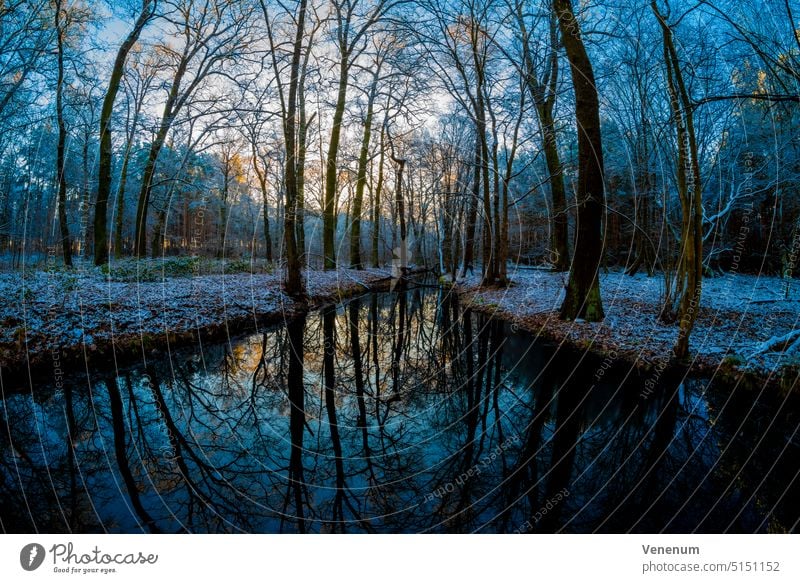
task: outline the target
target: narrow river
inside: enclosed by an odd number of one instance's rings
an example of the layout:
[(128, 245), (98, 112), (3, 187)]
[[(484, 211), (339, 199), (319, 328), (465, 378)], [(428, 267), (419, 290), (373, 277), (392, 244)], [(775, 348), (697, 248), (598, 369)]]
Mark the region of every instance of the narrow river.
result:
[(797, 405), (779, 396), (665, 374), (641, 373), (575, 351), (561, 350), (487, 316), (465, 311), (447, 291), (425, 287), (399, 293), (369, 294), (226, 344), (182, 349), (113, 374), (74, 375), (62, 391), (45, 386), (10, 393), (7, 386), (0, 407), (0, 525), (6, 532), (594, 532), (722, 532), (785, 531), (796, 527), (800, 511), (799, 448)]

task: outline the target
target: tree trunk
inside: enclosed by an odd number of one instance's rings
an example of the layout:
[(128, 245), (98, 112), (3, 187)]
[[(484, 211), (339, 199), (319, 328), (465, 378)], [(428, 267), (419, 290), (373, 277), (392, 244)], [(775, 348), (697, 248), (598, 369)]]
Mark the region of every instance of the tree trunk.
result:
[(366, 184), (367, 167), (375, 98), (380, 72), (380, 62), (374, 72), (372, 82), (369, 90), (366, 117), (358, 165), (356, 191), (353, 203), (350, 254), (352, 268), (360, 270), (364, 268), (361, 253), (361, 218), (364, 192)]
[(484, 62), (479, 50), (481, 44), (479, 40), (482, 31), (478, 31), (478, 38), (474, 39), (472, 43), (473, 62), (476, 76), (475, 103), (476, 137), (479, 145), (480, 157), (479, 167), (476, 171), (476, 176), (480, 175), (483, 193), (482, 250), (482, 284), (488, 284), (493, 283), (495, 278), (495, 259), (493, 251), (496, 234), (493, 229), (489, 169), (490, 163), (487, 135), (486, 106), (484, 91)]
[(295, 144), (296, 134), (296, 115), (300, 64), (305, 26), (305, 22), (307, 7), (307, 0), (300, 0), (296, 34), (294, 40), (288, 101), (284, 123), (284, 139), (286, 147), (286, 158), (284, 170), (286, 192), (284, 214), (284, 237), (286, 249), (287, 268), (285, 282), (286, 291), (289, 295), (297, 297), (303, 295), (304, 289), (302, 278), (300, 257), (298, 251), (296, 225), (298, 182), (296, 177), (305, 170), (297, 165)]
[(149, 154), (142, 173), (142, 178), (137, 207), (134, 244), (136, 256), (141, 259), (147, 256), (147, 217), (153, 177), (158, 156), (164, 144), (169, 130), (176, 114), (176, 105), (178, 101), (180, 86), (187, 69), (189, 61), (188, 55), (184, 53), (176, 71), (164, 109), (158, 131), (150, 147)]
[(570, 263), (569, 250), (568, 216), (563, 174), (563, 170), (558, 150), (554, 121), (552, 113), (552, 105), (546, 105), (541, 108), (537, 105), (541, 124), (543, 145), (549, 178), (552, 208), (552, 231), (551, 244), (554, 254), (554, 268), (558, 271), (568, 271)]
[(306, 265), (305, 220), (305, 164), (307, 148), (307, 136), (309, 123), (306, 115), (305, 98), (305, 82), (308, 57), (307, 52), (302, 68), (298, 90), (299, 116), (297, 172), (296, 223), (296, 235), (299, 258), (301, 265)]
[(385, 123), (381, 130), (380, 149), (378, 164), (378, 174), (373, 198), (372, 237), (372, 265), (376, 268), (380, 267), (380, 252), (379, 248), (381, 219), (381, 197), (384, 177), (385, 143)]
[(627, 275), (634, 276), (643, 265), (649, 277), (653, 275), (655, 259), (649, 239), (650, 224), (651, 184), (649, 157), (649, 123), (643, 105), (642, 110), (640, 143), (637, 148), (635, 193), (634, 198), (634, 222), (633, 243), (636, 254), (632, 263), (626, 270)]
[(165, 141), (168, 128), (162, 122), (162, 126), (150, 148), (147, 160), (143, 169), (142, 180), (137, 207), (134, 242), (135, 248), (135, 255), (139, 258), (144, 258), (147, 254), (147, 217), (152, 184), (152, 180), (154, 175), (156, 162), (161, 149)]
[(501, 204), (500, 241), (498, 251), (498, 263), (499, 267), (498, 274), (498, 283), (504, 286), (509, 284), (508, 276), (509, 242), (508, 189), (508, 181), (506, 181), (503, 188)]
[(64, 31), (61, 24), (62, 8), (61, 0), (56, 0), (55, 7), (55, 23), (57, 42), (57, 73), (56, 96), (56, 108), (58, 132), (56, 171), (58, 186), (58, 215), (64, 264), (68, 267), (72, 267), (72, 250), (66, 211), (66, 198), (67, 186), (65, 174), (65, 160), (67, 133), (64, 117), (63, 106), (64, 64)]
[(467, 217), (462, 269), (461, 276), (465, 277), (468, 271), (472, 272), (474, 257), (474, 247), (475, 231), (477, 216), (478, 203), (480, 196), (480, 174), (481, 146), (478, 135), (475, 138), (475, 151), (473, 169), (473, 176), (472, 189)]
[(268, 201), (266, 179), (259, 178), (259, 183), (261, 188), (263, 207), (263, 217), (264, 233), (266, 249), (266, 259), (271, 263), (273, 260), (272, 235), (271, 237), (269, 216)]
[[(483, 247), (482, 251), (483, 273), (482, 284), (490, 284), (494, 282), (495, 276), (495, 260), (493, 250), (496, 234), (493, 227), (489, 170), (490, 166), (488, 145), (485, 130), (481, 134), (481, 161), (480, 168), (482, 183), (483, 197), (482, 195), (484, 217), (482, 223), (483, 227), (482, 238)], [(482, 124), (485, 129), (485, 119)]]
[(398, 216), (398, 220), (400, 235), (399, 247), (396, 259), (399, 260), (399, 268), (401, 283), (405, 278), (405, 272), (408, 266), (408, 251), (407, 230), (403, 192), (403, 173), (406, 161), (407, 160), (396, 157), (392, 152), (391, 157), (397, 166), (396, 170), (395, 197), (396, 211)]
[(452, 279), (455, 279), (457, 266), (452, 263), (453, 251), (453, 202), (456, 186), (453, 182), (458, 179), (454, 176), (452, 165), (454, 164), (450, 161), (444, 171), (445, 185), (444, 199), (440, 213), (440, 218), (439, 222), (441, 230), (439, 238), (442, 241), (440, 254), (440, 271), (442, 275), (450, 274)]
[(218, 230), (218, 249), (217, 254), (220, 259), (225, 258), (226, 239), (227, 231), (228, 209), (227, 207), (229, 194), (230, 172), (229, 164), (226, 160), (226, 166), (224, 171), (222, 197), (220, 208), (220, 224)]
[(692, 103), (685, 84), (671, 29), (653, 1), (651, 7), (662, 29), (665, 62), (672, 114), (675, 120), (678, 145), (678, 190), (681, 202), (682, 214), (681, 240), (679, 245), (680, 253), (676, 270), (674, 294), (679, 303), (678, 313), (679, 323), (679, 334), (673, 352), (678, 359), (688, 356), (689, 338), (697, 316), (702, 289), (702, 259), (703, 249), (702, 216), (702, 189)]
[(496, 282), (500, 276), (500, 251), (502, 234), (501, 221), (500, 187), (499, 182), (500, 172), (498, 154), (498, 146), (496, 140), (493, 143), (493, 153), (492, 158), (494, 181), (493, 179), (492, 201), (494, 245), (492, 254), (493, 268), (493, 281)]
[(90, 235), (87, 231), (89, 230), (90, 198), (89, 171), (89, 147), (90, 133), (88, 125), (84, 134), (84, 138), (82, 146), (82, 156), (81, 160), (82, 176), (81, 218), (80, 251), (83, 259), (86, 259), (90, 247), (89, 243)]
[[(122, 237), (124, 221), (125, 195), (127, 178), (132, 142), (130, 142), (126, 149), (120, 174), (117, 197), (115, 223), (114, 244), (114, 255), (115, 259), (121, 258), (123, 245), (122, 241)], [(95, 257), (97, 257), (97, 247), (95, 250)]]
[(154, 0), (144, 0), (142, 10), (133, 28), (119, 48), (114, 64), (101, 111), (100, 124), (100, 143), (98, 181), (98, 187), (94, 217), (94, 265), (104, 265), (108, 260), (107, 213), (108, 202), (111, 190), (112, 158), (112, 139), (110, 127), (114, 104), (123, 74), (128, 53), (137, 41), (142, 30), (153, 15)]
[(554, 0), (553, 6), (559, 21), (563, 44), (569, 61), (576, 102), (576, 122), (578, 134), (578, 171), (575, 255), (570, 272), (566, 293), (560, 312), (561, 318), (569, 320), (582, 318), (588, 321), (601, 321), (604, 316), (601, 298), (598, 273), (603, 254), (603, 243), (601, 227), (604, 204), (604, 173), (598, 96), (592, 67), (582, 40), (578, 23), (572, 9), (571, 0)]
[(531, 53), (528, 32), (526, 27), (521, 3), (518, 3), (516, 16), (521, 34), (523, 55), (525, 63), (526, 83), (537, 112), (542, 136), (542, 145), (549, 177), (552, 209), (551, 226), (551, 245), (554, 256), (553, 266), (558, 271), (568, 271), (569, 265), (568, 219), (563, 171), (558, 148), (553, 113), (555, 102), (559, 69), (558, 64), (558, 55), (557, 22), (554, 14), (550, 16), (549, 61), (548, 68), (540, 80)]
[(348, 72), (347, 54), (343, 49), (340, 55), (341, 61), (340, 65), (337, 101), (333, 119), (329, 146), (326, 163), (326, 176), (323, 215), (323, 242), (324, 270), (336, 269), (335, 235), (337, 223), (336, 216), (336, 194), (338, 178), (337, 165), (337, 160), (343, 117), (346, 104)]
[(166, 221), (166, 211), (160, 209), (156, 214), (156, 222), (153, 229), (153, 235), (151, 245), (151, 257), (155, 259), (164, 254), (164, 245)]
[(262, 197), (263, 219), (266, 258), (268, 262), (273, 262), (273, 252), (272, 241), (269, 217), (269, 210), (267, 180), (268, 169), (266, 163), (263, 172), (259, 164), (259, 158), (255, 139), (251, 143), (251, 152), (253, 160), (253, 166), (259, 185)]
[(273, 262), (273, 257), (272, 238), (270, 230), (270, 225), (269, 216), (266, 193), (262, 189), (262, 195), (264, 203), (263, 212), (264, 233), (266, 249), (265, 248), (266, 256), (266, 260), (271, 263)]

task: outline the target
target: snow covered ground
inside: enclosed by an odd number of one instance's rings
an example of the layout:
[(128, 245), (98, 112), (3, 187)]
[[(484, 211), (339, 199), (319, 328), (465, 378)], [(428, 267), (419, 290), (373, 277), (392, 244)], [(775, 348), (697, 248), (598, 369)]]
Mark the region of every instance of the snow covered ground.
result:
[[(521, 327), (556, 340), (592, 346), (603, 351), (614, 351), (628, 358), (651, 364), (667, 360), (677, 337), (677, 326), (660, 323), (658, 316), (664, 281), (662, 276), (647, 277), (644, 273), (632, 277), (616, 271), (601, 275), (601, 290), (606, 317), (601, 323), (567, 322), (559, 321), (558, 314), (568, 274), (521, 268), (510, 275), (515, 285), (507, 289), (478, 289), (476, 276), (458, 285), (476, 308), (497, 313), (513, 320)], [(785, 351), (778, 346), (758, 354), (772, 340), (800, 329), (800, 281), (752, 275), (728, 274), (704, 280), (700, 311), (690, 342), (691, 358), (696, 367), (712, 370), (721, 364), (753, 372), (765, 377), (773, 374), (786, 365), (797, 365), (800, 361), (800, 355), (789, 347)]]
[[(19, 370), (27, 361), (34, 370), (44, 364), (52, 371), (52, 360), (81, 365), (85, 358), (107, 358), (113, 344), (119, 353), (158, 349), (168, 333), (171, 341), (191, 340), (198, 331), (217, 331), (216, 337), (224, 337), (225, 327), (230, 326), (233, 332), (254, 328), (256, 322), (277, 321), (296, 312), (300, 306), (282, 292), (282, 274), (245, 273), (164, 278), (158, 281), (110, 281), (95, 269), (73, 271), (13, 273), (0, 274), (0, 366)], [(391, 276), (390, 270), (369, 269), (360, 271), (342, 269), (336, 272), (306, 272), (308, 296), (312, 303), (323, 301), (342, 293), (351, 293)]]

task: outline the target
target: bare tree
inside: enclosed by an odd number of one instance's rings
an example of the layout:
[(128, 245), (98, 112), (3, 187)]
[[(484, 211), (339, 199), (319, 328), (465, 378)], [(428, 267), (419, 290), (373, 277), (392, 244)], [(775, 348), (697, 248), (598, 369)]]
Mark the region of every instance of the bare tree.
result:
[(375, 102), (378, 95), (378, 88), (387, 48), (384, 42), (373, 38), (374, 50), (375, 48), (374, 59), (371, 64), (372, 70), (372, 77), (366, 92), (366, 111), (364, 119), (364, 126), (358, 160), (356, 191), (353, 203), (352, 214), (350, 251), (350, 264), (355, 269), (364, 269), (361, 253), (361, 220), (363, 201), (367, 180), (368, 160), (372, 130)]
[(193, 0), (180, 0), (164, 16), (175, 28), (179, 42), (177, 48), (165, 43), (158, 45), (157, 49), (167, 55), (172, 62), (173, 72), (159, 124), (154, 136), (142, 174), (142, 179), (137, 208), (135, 228), (135, 249), (138, 257), (147, 256), (147, 217), (154, 173), (159, 154), (166, 140), (168, 132), (179, 113), (204, 82), (213, 77), (222, 77), (226, 74), (225, 67), (238, 58), (249, 43), (250, 11), (245, 5), (231, 3), (226, 0), (204, 0), (196, 4)]
[(676, 130), (678, 158), (677, 163), (677, 184), (682, 213), (679, 257), (675, 273), (675, 281), (672, 289), (668, 291), (662, 315), (666, 319), (674, 319), (673, 306), (678, 304), (679, 334), (674, 350), (677, 358), (687, 357), (689, 337), (697, 316), (702, 288), (703, 230), (702, 186), (692, 103), (687, 88), (673, 38), (673, 31), (666, 19), (669, 15), (660, 11), (655, 0), (651, 0), (651, 8), (658, 21), (663, 33), (663, 51), (671, 111)]
[(529, 27), (526, 21), (526, 2), (522, 0), (515, 0), (514, 17), (520, 35), (522, 58), (521, 73), (534, 104), (538, 117), (549, 178), (552, 209), (552, 232), (551, 243), (554, 254), (554, 268), (559, 271), (567, 271), (570, 264), (568, 234), (568, 216), (562, 164), (558, 148), (554, 111), (558, 89), (559, 69), (557, 21), (554, 10), (547, 10), (544, 19), (547, 29), (546, 41), (543, 56), (538, 49), (539, 44), (532, 46), (532, 37), (538, 24), (538, 19)]
[(65, 71), (66, 52), (73, 35), (79, 31), (86, 18), (83, 5), (78, 1), (69, 4), (69, 0), (51, 0), (51, 7), (53, 14), (56, 45), (56, 54), (57, 72), (55, 94), (55, 104), (58, 132), (56, 168), (58, 219), (64, 264), (68, 267), (72, 267), (72, 245), (67, 216), (67, 183), (65, 171), (67, 141), (68, 133), (65, 117), (64, 95), (66, 82)]
[(111, 123), (114, 105), (124, 72), (127, 57), (145, 27), (156, 14), (157, 0), (142, 0), (140, 10), (132, 28), (118, 49), (103, 102), (100, 118), (100, 146), (97, 193), (94, 212), (94, 265), (102, 265), (108, 261), (107, 210), (111, 190), (113, 153), (112, 148)]
[(297, 124), (298, 94), (300, 90), (300, 82), (301, 62), (305, 51), (310, 50), (305, 44), (306, 21), (308, 9), (308, 0), (300, 0), (296, 13), (289, 14), (294, 31), (290, 52), (289, 78), (285, 80), (284, 69), (280, 67), (278, 54), (281, 43), (273, 24), (273, 16), (265, 0), (260, 0), (269, 40), (271, 56), (281, 109), (281, 117), (286, 157), (284, 168), (285, 203), (284, 208), (284, 237), (287, 266), (284, 284), (287, 293), (296, 297), (304, 295), (305, 289), (301, 271), (302, 266), (297, 237), (297, 214), (298, 176), (305, 172), (305, 168), (298, 165), (297, 138)]
[(159, 72), (163, 65), (158, 56), (146, 56), (141, 50), (137, 50), (133, 62), (128, 65), (129, 71), (123, 78), (126, 98), (125, 129), (125, 140), (116, 196), (114, 230), (114, 255), (117, 260), (122, 256), (123, 248), (123, 233), (125, 218), (125, 204), (128, 175), (131, 160), (136, 144), (135, 140), (146, 99), (151, 92), (152, 85), (156, 83)]
[(562, 40), (570, 65), (576, 103), (575, 107), (578, 138), (578, 181), (576, 195), (577, 200), (575, 249), (565, 296), (560, 312), (561, 318), (570, 320), (581, 318), (591, 321), (600, 321), (604, 318), (599, 281), (599, 270), (603, 254), (603, 241), (601, 226), (605, 197), (603, 156), (599, 112), (599, 102), (593, 70), (581, 36), (580, 27), (572, 8), (571, 0), (553, 0), (553, 7), (558, 19)]
[(381, 21), (390, 10), (399, 4), (398, 0), (376, 0), (370, 4), (362, 0), (333, 0), (334, 21), (339, 63), (336, 100), (326, 160), (324, 204), (323, 211), (323, 252), (325, 269), (335, 269), (337, 264), (335, 248), (336, 214), (335, 203), (338, 177), (337, 164), (342, 125), (346, 104), (350, 73), (353, 63), (366, 46), (365, 37), (375, 24)]
[(15, 0), (0, 3), (0, 78), (0, 120), (7, 112), (7, 108), (20, 93), (26, 84), (37, 71), (43, 58), (47, 53), (57, 28), (47, 26), (43, 13), (53, 6), (52, 0)]

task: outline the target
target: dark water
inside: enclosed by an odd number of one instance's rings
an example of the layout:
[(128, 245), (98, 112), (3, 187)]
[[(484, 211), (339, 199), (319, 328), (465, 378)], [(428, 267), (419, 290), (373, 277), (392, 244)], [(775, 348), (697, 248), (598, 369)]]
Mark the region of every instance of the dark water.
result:
[(559, 351), (498, 321), (462, 310), (455, 298), (437, 289), (417, 289), (402, 293), (372, 294), (230, 344), (180, 351), (113, 376), (75, 377), (65, 391), (44, 387), (6, 395), (0, 407), (0, 520), (6, 532), (183, 532), (628, 532), (740, 532), (796, 530), (800, 509), (798, 403), (783, 397), (664, 374), (639, 374), (575, 352)]

